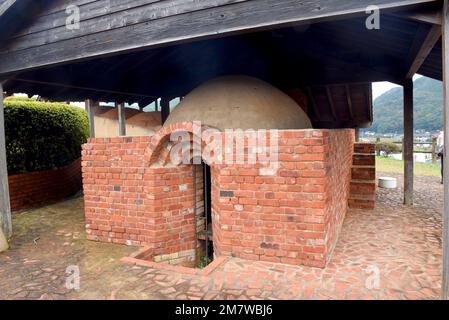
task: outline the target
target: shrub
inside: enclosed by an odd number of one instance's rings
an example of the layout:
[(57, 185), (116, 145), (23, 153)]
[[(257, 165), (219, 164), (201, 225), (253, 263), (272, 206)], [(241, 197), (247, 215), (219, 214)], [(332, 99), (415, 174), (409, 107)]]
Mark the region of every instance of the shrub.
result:
[(81, 156), (81, 144), (85, 143), (89, 135), (89, 127), (87, 113), (82, 109), (62, 103), (49, 103), (39, 102), (33, 99), (10, 97), (5, 99), (5, 127), (7, 162), (9, 174), (21, 172), (30, 172), (51, 169), (66, 165)]
[(402, 150), (401, 146), (392, 142), (376, 142), (376, 151), (378, 155), (382, 155), (380, 154), (382, 153), (387, 156), (391, 154), (398, 153), (400, 153)]

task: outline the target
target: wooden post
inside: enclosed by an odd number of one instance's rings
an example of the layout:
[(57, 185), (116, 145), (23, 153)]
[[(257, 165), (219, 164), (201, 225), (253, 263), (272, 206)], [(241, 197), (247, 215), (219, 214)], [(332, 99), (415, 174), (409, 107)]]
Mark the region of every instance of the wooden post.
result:
[(404, 138), (402, 138), (401, 143), (401, 151), (402, 161), (405, 161), (404, 152), (405, 149), (404, 144)]
[(404, 168), (404, 205), (413, 205), (414, 177), (414, 161), (413, 152), (414, 146), (413, 111), (413, 80), (409, 79), (411, 80), (406, 80), (403, 87), (404, 91), (404, 141), (403, 146)]
[(118, 106), (118, 112), (119, 130), (119, 136), (126, 136), (126, 124), (125, 103), (119, 103)]
[(437, 156), (437, 139), (436, 137), (432, 137), (432, 144), (431, 148), (432, 156), (432, 163), (435, 164), (436, 164)]
[(161, 101), (161, 115), (162, 125), (164, 124), (168, 117), (170, 113), (170, 99), (166, 98), (162, 98)]
[(359, 128), (355, 128), (355, 141), (358, 142), (359, 142), (360, 138), (360, 130)]
[(4, 116), (3, 93), (3, 87), (0, 81), (0, 226), (2, 229), (4, 234), (8, 239), (12, 234), (12, 229), (11, 212), (9, 191), (8, 176), (7, 168), (6, 149), (5, 137)]
[(447, 300), (449, 299), (449, 182), (449, 160), (448, 156), (449, 154), (448, 150), (449, 148), (448, 144), (449, 138), (449, 0), (445, 0), (444, 2), (442, 30), (443, 64), (443, 81), (444, 103), (444, 150), (444, 197), (443, 222), (443, 233), (442, 237), (443, 257), (442, 293), (442, 299)]
[(87, 99), (86, 101), (85, 99), (85, 104), (86, 110), (88, 114), (89, 120), (90, 136), (91, 138), (95, 138), (95, 124), (94, 117), (95, 119), (94, 105), (93, 101), (91, 99)]

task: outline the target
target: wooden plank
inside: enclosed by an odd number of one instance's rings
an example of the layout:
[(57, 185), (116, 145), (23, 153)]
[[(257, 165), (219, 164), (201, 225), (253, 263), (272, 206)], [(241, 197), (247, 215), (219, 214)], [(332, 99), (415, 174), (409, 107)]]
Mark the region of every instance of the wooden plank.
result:
[(412, 79), (415, 74), (416, 74), (423, 64), (440, 38), (441, 36), (441, 26), (437, 25), (433, 25), (428, 32), (426, 37), (420, 46), (419, 50), (416, 54), (411, 60), (411, 65), (406, 75), (406, 79)]
[(48, 16), (57, 12), (65, 12), (66, 9), (68, 5), (75, 5), (80, 7), (89, 3), (95, 2), (99, 0), (52, 0), (52, 2), (51, 7), (47, 8), (45, 11), (40, 13), (36, 15), (36, 17), (47, 16)]
[(312, 105), (312, 109), (314, 114), (316, 117), (317, 121), (323, 120), (321, 118), (321, 114), (317, 104), (314, 98), (313, 92), (311, 88), (309, 87), (307, 87), (307, 93), (309, 97), (310, 101)]
[(84, 87), (70, 85), (62, 83), (48, 82), (43, 81), (26, 79), (18, 78), (14, 78), (14, 81), (18, 81), (23, 82), (40, 85), (48, 86), (53, 87), (57, 87), (69, 89), (73, 89), (83, 91), (88, 91), (100, 93), (119, 95), (127, 96), (132, 97), (137, 97), (153, 99), (157, 97), (144, 94), (129, 92), (116, 91), (112, 90), (107, 90), (98, 88)]
[(332, 116), (336, 121), (338, 119), (337, 116), (334, 103), (332, 94), (330, 89), (329, 86), (326, 86), (325, 89), (326, 89), (326, 93), (330, 109)]
[(366, 99), (367, 97), (367, 103), (369, 110), (369, 119), (371, 123), (374, 121), (374, 117), (373, 110), (374, 106), (373, 105), (373, 97), (372, 88), (372, 84), (368, 84), (368, 89)]
[[(357, 15), (366, 15), (365, 11), (367, 6), (372, 4), (372, 0), (350, 0), (342, 2), (331, 1), (275, 0), (251, 0), (218, 7), (201, 10), (188, 13), (168, 16), (163, 19), (142, 22), (131, 25), (114, 25), (111, 20), (111, 29), (101, 32), (97, 32), (80, 37), (47, 44), (34, 48), (24, 49), (17, 52), (0, 55), (0, 74), (6, 74), (51, 65), (125, 52), (196, 39), (215, 37), (221, 35), (280, 27), (296, 24), (316, 22), (337, 19), (342, 19)], [(378, 0), (376, 4), (382, 9), (387, 12), (394, 9), (399, 10), (418, 4), (435, 2), (431, 0), (404, 0), (400, 1)]]
[(94, 107), (95, 109), (94, 103), (91, 99), (87, 99), (86, 101), (85, 99), (85, 104), (86, 110), (88, 114), (89, 120), (90, 138), (95, 138), (95, 123), (94, 118), (95, 120), (95, 116)]
[(442, 11), (440, 5), (436, 6), (429, 8), (424, 9), (418, 12), (416, 11), (404, 11), (395, 13), (394, 15), (399, 17), (404, 18), (418, 22), (423, 23), (437, 25), (441, 27), (442, 23)]
[[(80, 10), (80, 28), (77, 30), (67, 30), (66, 23), (67, 13), (64, 11), (44, 16), (36, 20), (27, 28), (18, 33), (17, 36), (21, 37), (19, 47), (12, 46), (9, 50), (16, 51), (31, 46), (36, 46), (82, 36), (87, 34), (96, 33), (126, 26), (130, 26), (140, 23), (147, 23), (153, 20), (206, 9), (224, 6), (235, 3), (244, 2), (250, 0), (172, 0), (168, 1), (146, 0), (99, 0), (79, 6)], [(320, 1), (316, 1), (318, 6)]]
[(352, 102), (351, 93), (349, 85), (345, 85), (345, 91), (347, 99), (348, 109), (350, 116), (351, 120), (355, 119), (354, 118)]
[[(155, 8), (158, 12), (150, 18), (155, 19), (160, 18), (164, 15), (170, 15), (169, 9), (177, 5), (175, 1), (147, 0), (98, 0), (82, 1), (78, 0), (73, 3), (79, 7), (80, 11), (80, 22), (83, 23), (89, 20), (106, 16), (110, 16), (121, 12), (125, 18), (130, 14), (122, 11), (133, 11), (138, 10)], [(64, 4), (59, 4), (45, 10), (45, 14), (36, 17), (32, 24), (22, 29), (13, 36), (18, 37), (33, 33), (37, 33), (48, 30), (54, 29), (65, 26), (67, 15), (66, 11), (67, 0), (63, 0)], [(192, 0), (183, 0), (182, 2), (188, 5), (192, 11), (198, 10), (197, 3), (192, 2)], [(247, 0), (223, 0), (225, 4), (240, 1), (249, 1)], [(206, 0), (201, 2), (205, 3), (206, 7), (212, 5), (213, 7), (213, 1)], [(215, 1), (215, 6), (219, 6), (221, 1)], [(140, 17), (142, 12), (138, 12)], [(180, 1), (178, 4), (182, 4)]]
[(414, 189), (414, 161), (413, 156), (414, 140), (413, 117), (413, 80), (406, 80), (403, 87), (404, 95), (404, 145), (403, 149), (404, 161), (404, 204), (409, 206), (413, 205), (414, 199), (413, 195)]
[(0, 17), (12, 7), (16, 2), (16, 0), (4, 0), (0, 5)]
[(126, 122), (125, 103), (123, 102), (119, 103), (118, 102), (117, 108), (118, 106), (118, 113), (119, 131), (119, 136), (126, 136)]
[(1, 51), (15, 51), (27, 48), (39, 46), (49, 43), (58, 42), (90, 34), (142, 23), (147, 23), (155, 20), (201, 10), (223, 6), (249, 0), (204, 0), (200, 1), (194, 0), (173, 0), (167, 1), (145, 0), (130, 0), (126, 1), (114, 0), (100, 0), (86, 5), (80, 8), (80, 29), (70, 30), (66, 28), (66, 21), (67, 15), (64, 10), (59, 17), (48, 16), (42, 17), (44, 24), (37, 22), (33, 23), (29, 30), (18, 34), (20, 36), (10, 40), (11, 44)]
[(442, 300), (449, 300), (449, 182), (448, 184), (449, 178), (449, 127), (449, 0), (444, 0), (444, 5), (442, 13), (442, 62), (443, 66), (442, 70), (443, 86), (443, 98), (444, 96), (443, 110), (444, 126), (443, 124), (444, 140), (444, 168), (443, 177), (444, 184), (443, 188), (444, 202), (444, 206), (442, 216), (443, 223), (442, 242), (443, 253), (442, 274)]
[(1, 82), (0, 85), (0, 226), (8, 239), (12, 234), (12, 227), (11, 212), (9, 191), (8, 176), (7, 168), (6, 149), (5, 135), (4, 118), (3, 91), (3, 87)]

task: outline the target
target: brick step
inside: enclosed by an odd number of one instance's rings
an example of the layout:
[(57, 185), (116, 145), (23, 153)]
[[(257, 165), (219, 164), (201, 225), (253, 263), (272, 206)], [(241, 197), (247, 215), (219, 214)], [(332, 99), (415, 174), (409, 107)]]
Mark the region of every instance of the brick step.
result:
[(349, 199), (348, 203), (350, 208), (361, 209), (369, 209), (371, 210), (375, 208), (375, 201), (373, 200), (365, 200)]
[(359, 183), (372, 184), (376, 184), (376, 180), (365, 180), (355, 179), (351, 179), (350, 182), (353, 183)]
[(353, 165), (370, 165), (375, 166), (376, 161), (375, 159), (375, 155), (367, 154), (354, 154), (353, 157)]
[(353, 152), (355, 153), (351, 153), (355, 156), (376, 156), (376, 155), (375, 151), (374, 153), (367, 153)]
[(349, 200), (364, 200), (375, 201), (375, 195), (369, 195), (355, 194), (351, 194), (349, 198)]
[(371, 169), (377, 167), (374, 165), (352, 165), (352, 168), (359, 168), (364, 169), (362, 168), (367, 168)]

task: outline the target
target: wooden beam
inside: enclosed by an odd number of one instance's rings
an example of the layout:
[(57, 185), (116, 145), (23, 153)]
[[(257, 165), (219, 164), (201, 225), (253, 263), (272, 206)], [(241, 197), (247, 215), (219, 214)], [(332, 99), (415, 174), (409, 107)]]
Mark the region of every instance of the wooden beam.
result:
[(440, 38), (441, 36), (441, 26), (437, 25), (433, 25), (428, 32), (424, 40), (421, 44), (418, 51), (414, 57), (410, 60), (412, 61), (408, 71), (406, 75), (406, 79), (412, 79), (415, 74), (417, 73)]
[(119, 132), (119, 136), (126, 136), (126, 116), (125, 103), (122, 102), (117, 105), (118, 111)]
[(69, 89), (74, 89), (78, 90), (109, 94), (120, 95), (132, 97), (148, 98), (152, 98), (154, 99), (158, 97), (149, 95), (138, 93), (109, 90), (98, 88), (86, 87), (70, 85), (61, 83), (49, 82), (27, 79), (18, 78), (14, 78), (13, 80), (28, 83), (48, 86), (59, 87)]
[(413, 112), (413, 80), (407, 80), (404, 84), (403, 88), (404, 94), (404, 142), (403, 146), (404, 164), (404, 204), (409, 206), (413, 205), (414, 197), (413, 199), (414, 185), (414, 158), (413, 154), (414, 144)]
[[(19, 38), (9, 44), (10, 50), (0, 55), (0, 76), (51, 65), (62, 64), (115, 54), (182, 42), (210, 38), (239, 33), (333, 20), (344, 19), (356, 16), (366, 16), (366, 8), (372, 4), (372, 0), (322, 1), (284, 0), (264, 0), (262, 1), (236, 1), (231, 4), (193, 11), (186, 13), (180, 13), (180, 7), (186, 4), (181, 2), (176, 6), (161, 10), (157, 6), (167, 6), (166, 1), (158, 1), (152, 11), (142, 7), (130, 15), (131, 9), (118, 14), (113, 21), (105, 17), (88, 21), (89, 27), (84, 28), (84, 21), (79, 31), (74, 32), (63, 27), (57, 30), (47, 30), (45, 35)], [(375, 4), (384, 12), (397, 11), (432, 2), (435, 0), (377, 0)], [(192, 6), (203, 7), (203, 1), (192, 1)], [(163, 17), (160, 16), (161, 12), (171, 13)]]
[(369, 110), (369, 118), (372, 123), (374, 120), (374, 114), (373, 107), (374, 109), (373, 102), (372, 85), (373, 84), (369, 84), (368, 89), (367, 98), (367, 102)]
[(438, 4), (438, 6), (433, 6), (430, 8), (426, 8), (422, 10), (418, 11), (415, 10), (411, 11), (402, 11), (393, 14), (396, 16), (407, 19), (422, 23), (437, 25), (441, 27), (442, 23), (442, 13), (441, 8)]
[(352, 102), (351, 94), (349, 85), (345, 85), (345, 90), (347, 101), (348, 106), (348, 110), (350, 115), (351, 120), (355, 119), (354, 118)]
[(6, 12), (14, 5), (17, 0), (4, 0), (3, 3), (0, 4), (0, 17)]
[(168, 117), (170, 113), (170, 99), (166, 98), (161, 98), (160, 104), (161, 106), (161, 115), (162, 125), (164, 124)]
[(307, 87), (307, 93), (309, 97), (311, 104), (312, 104), (313, 112), (315, 115), (318, 121), (322, 120), (321, 117), (320, 111), (318, 108), (318, 106), (315, 101), (312, 90), (310, 87)]
[(449, 178), (449, 0), (445, 0), (444, 2), (442, 30), (443, 36), (442, 44), (443, 50), (443, 81), (444, 103), (444, 164), (444, 206), (442, 218), (443, 218), (443, 232), (442, 236), (443, 258), (442, 290), (442, 298), (445, 300), (449, 300), (449, 182), (448, 184)]
[(331, 113), (334, 119), (337, 120), (337, 116), (333, 99), (332, 94), (330, 90), (329, 86), (327, 86), (325, 87), (328, 101)]
[(0, 82), (0, 226), (8, 239), (12, 234), (12, 227), (11, 212), (9, 191), (6, 152), (5, 132), (4, 119), (3, 91), (2, 84)]
[(90, 136), (91, 138), (95, 138), (95, 120), (94, 122), (95, 116), (94, 107), (94, 103), (91, 99), (87, 99), (86, 101), (85, 99), (85, 105), (87, 113), (88, 113), (89, 121)]

